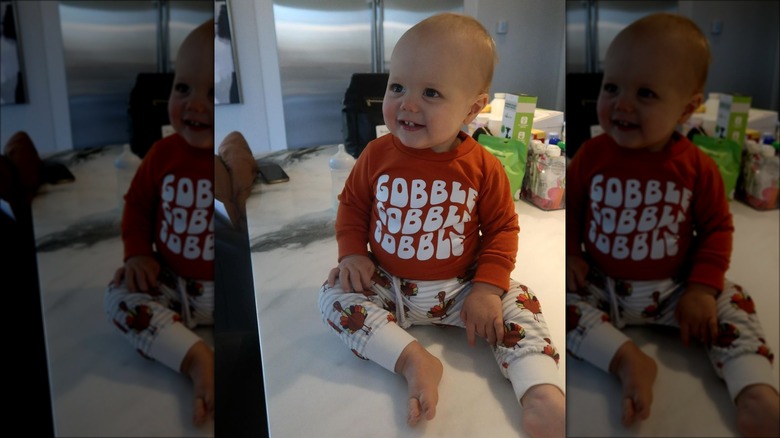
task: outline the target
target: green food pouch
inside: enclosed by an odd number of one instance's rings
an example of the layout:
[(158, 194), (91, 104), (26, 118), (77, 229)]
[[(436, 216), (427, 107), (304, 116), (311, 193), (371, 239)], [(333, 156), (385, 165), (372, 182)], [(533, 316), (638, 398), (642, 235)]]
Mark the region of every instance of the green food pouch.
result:
[(482, 134), (478, 138), (478, 143), (483, 146), (486, 150), (499, 159), (502, 164), (510, 183), (511, 192), (514, 200), (520, 200), (520, 190), (525, 172), (527, 157), (527, 145), (521, 141)]
[(726, 195), (729, 200), (733, 199), (735, 190), (740, 173), (741, 166), (742, 148), (738, 143), (732, 140), (701, 135), (694, 135), (692, 142), (715, 161), (723, 179), (726, 191)]

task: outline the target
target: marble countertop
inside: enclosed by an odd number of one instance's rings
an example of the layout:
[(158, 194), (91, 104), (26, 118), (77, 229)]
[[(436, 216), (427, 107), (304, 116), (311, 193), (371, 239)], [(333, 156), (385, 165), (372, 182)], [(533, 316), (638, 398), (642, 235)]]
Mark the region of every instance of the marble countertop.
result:
[[(619, 422), (621, 391), (618, 380), (583, 362), (570, 358), (567, 370), (568, 433), (572, 436), (590, 436), (595, 437), (614, 436), (637, 437), (651, 436), (698, 437), (720, 437), (737, 436), (734, 405), (729, 399), (725, 385), (716, 375), (702, 346), (684, 347), (679, 339), (679, 331), (671, 329), (652, 330), (630, 326), (626, 331), (643, 351), (655, 359), (659, 367), (650, 419), (629, 428), (623, 427)], [(741, 285), (751, 294), (769, 346), (775, 355), (773, 371), (776, 385), (780, 380), (780, 371), (777, 360), (780, 342), (780, 281), (777, 268), (780, 264), (780, 210), (757, 211), (738, 201), (730, 201), (735, 228), (733, 254), (727, 278)]]
[[(457, 437), (488, 436), (524, 436), (520, 426), (520, 409), (509, 382), (502, 377), (487, 345), (468, 346), (464, 331), (458, 328), (412, 327), (409, 331), (445, 364), (436, 419), (411, 428), (406, 425), (406, 384), (401, 376), (392, 374), (375, 364), (357, 359), (322, 323), (317, 303), (317, 293), (329, 270), (336, 265), (335, 214), (331, 208), (328, 158), (337, 151), (334, 146), (273, 154), (264, 158), (279, 162), (290, 178), (289, 182), (271, 185), (256, 184), (247, 205), (247, 211), (271, 437), (323, 436), (422, 437), (436, 436)], [(546, 212), (524, 202), (515, 202), (521, 228), (517, 267), (512, 276), (535, 290), (541, 300), (555, 345), (563, 351), (565, 331), (564, 304), (564, 210)], [(566, 358), (561, 354), (559, 374), (565, 384)]]
[[(32, 204), (42, 302), (44, 316), (56, 436), (193, 436), (213, 436), (213, 421), (201, 428), (194, 427), (191, 422), (192, 392), (190, 379), (156, 363), (143, 359), (109, 322), (103, 309), (103, 294), (115, 270), (122, 264), (122, 243), (120, 239), (116, 189), (117, 183), (113, 162), (121, 151), (121, 146), (110, 146), (98, 150), (73, 152), (56, 158), (67, 166), (77, 179), (72, 183), (42, 186)], [(213, 339), (210, 329), (199, 332), (209, 342)]]

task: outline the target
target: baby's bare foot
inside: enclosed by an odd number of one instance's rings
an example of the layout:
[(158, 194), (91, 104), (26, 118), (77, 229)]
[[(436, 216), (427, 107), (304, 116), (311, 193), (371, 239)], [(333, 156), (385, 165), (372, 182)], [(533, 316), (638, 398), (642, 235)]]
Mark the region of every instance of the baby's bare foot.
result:
[(742, 436), (757, 437), (780, 437), (780, 396), (771, 386), (764, 384), (755, 384), (747, 387), (740, 392), (736, 399), (737, 413), (737, 428)]
[(565, 434), (565, 398), (562, 392), (555, 385), (545, 384), (530, 387), (520, 400), (522, 407), (522, 423), (524, 431), (532, 438), (555, 437), (563, 438)]
[(196, 425), (201, 425), (214, 416), (214, 352), (203, 341), (199, 341), (193, 345), (187, 353), (181, 365), (181, 372), (189, 376), (193, 382), (194, 397), (193, 402), (193, 423)]
[(634, 343), (629, 341), (625, 343), (618, 349), (610, 364), (610, 372), (618, 376), (621, 381), (623, 398), (622, 405), (622, 421), (626, 428), (638, 420), (646, 420), (649, 416), (653, 397), (652, 388), (657, 375), (657, 366), (654, 360), (641, 351)]
[(422, 417), (429, 421), (434, 418), (438, 401), (438, 386), (443, 374), (442, 363), (415, 340), (404, 349), (395, 366), (395, 371), (403, 375), (407, 379), (409, 399), (407, 423), (412, 426), (416, 425)]

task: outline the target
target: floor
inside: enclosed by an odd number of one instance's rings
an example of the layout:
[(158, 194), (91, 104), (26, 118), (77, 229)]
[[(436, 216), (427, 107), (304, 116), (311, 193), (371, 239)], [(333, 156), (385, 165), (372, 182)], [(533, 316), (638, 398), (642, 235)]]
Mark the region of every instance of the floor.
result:
[[(463, 330), (455, 328), (414, 327), (409, 331), (445, 364), (437, 418), (412, 428), (406, 425), (406, 385), (403, 378), (369, 362), (358, 360), (322, 322), (317, 304), (317, 293), (329, 270), (337, 264), (334, 228), (335, 214), (331, 208), (328, 158), (337, 151), (335, 146), (275, 154), (270, 158), (280, 163), (290, 178), (289, 182), (271, 185), (257, 184), (247, 206), (252, 260), (257, 301), (270, 429), (273, 437), (312, 436), (361, 436), (384, 437), (450, 436), (455, 437), (484, 436), (484, 430), (490, 430), (490, 436), (524, 436), (520, 426), (520, 409), (509, 382), (502, 377), (486, 343), (469, 348)], [(562, 349), (564, 343), (564, 210), (544, 212), (531, 205), (518, 201), (515, 206), (520, 216), (520, 246), (513, 278), (526, 284), (539, 295), (555, 344)], [(566, 357), (560, 357), (559, 377), (565, 383)]]

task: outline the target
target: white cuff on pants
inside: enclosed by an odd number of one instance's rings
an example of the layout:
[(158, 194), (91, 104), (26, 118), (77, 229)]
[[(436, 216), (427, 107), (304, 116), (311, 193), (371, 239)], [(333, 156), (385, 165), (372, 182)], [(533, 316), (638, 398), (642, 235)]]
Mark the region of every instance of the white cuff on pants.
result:
[(732, 401), (736, 401), (736, 398), (742, 390), (748, 386), (756, 384), (766, 384), (778, 390), (773, 378), (772, 365), (766, 357), (756, 354), (743, 354), (725, 362), (721, 371)]
[(403, 329), (394, 323), (388, 323), (375, 333), (371, 337), (363, 353), (365, 357), (395, 374), (395, 365), (403, 350), (407, 346), (416, 339)]
[(609, 366), (612, 359), (617, 351), (625, 342), (630, 341), (629, 337), (609, 323), (602, 323), (590, 329), (581, 342), (579, 349), (576, 354), (584, 360), (609, 373)]
[(565, 390), (561, 384), (559, 376), (558, 368), (553, 358), (545, 354), (540, 353), (538, 354), (529, 354), (521, 357), (513, 362), (507, 370), (508, 376), (511, 382), (516, 395), (517, 400), (520, 401), (528, 389), (539, 384), (550, 384), (556, 386), (565, 394)]
[(181, 363), (189, 349), (201, 339), (197, 335), (180, 323), (176, 322), (161, 330), (147, 352), (150, 357), (158, 361), (177, 372), (180, 372)]

